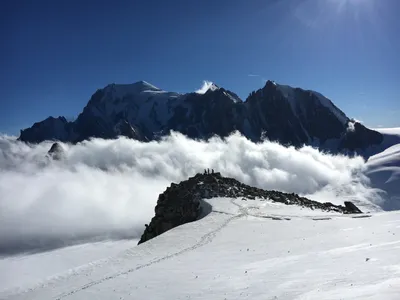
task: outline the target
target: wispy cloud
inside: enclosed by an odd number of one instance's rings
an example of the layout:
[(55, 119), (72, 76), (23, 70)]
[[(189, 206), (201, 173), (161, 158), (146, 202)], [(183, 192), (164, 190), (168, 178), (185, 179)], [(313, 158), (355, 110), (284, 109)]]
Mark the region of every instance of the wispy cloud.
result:
[(364, 123), (363, 120), (357, 119), (358, 118), (353, 118), (351, 119), (358, 123), (363, 124)]
[(196, 93), (201, 94), (205, 94), (211, 86), (212, 86), (213, 82), (206, 80), (204, 80), (201, 88), (195, 91)]
[(254, 74), (248, 74), (248, 77), (260, 77), (260, 75)]
[(350, 132), (354, 132), (355, 130), (355, 123), (353, 122), (349, 122), (347, 127), (347, 131)]

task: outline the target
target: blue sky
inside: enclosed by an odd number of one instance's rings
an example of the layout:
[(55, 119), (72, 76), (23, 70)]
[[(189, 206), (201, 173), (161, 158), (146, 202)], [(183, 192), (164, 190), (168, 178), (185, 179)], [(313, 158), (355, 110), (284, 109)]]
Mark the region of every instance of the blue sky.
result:
[(0, 132), (13, 134), (51, 115), (73, 117), (79, 114), (95, 90), (111, 83), (128, 83), (145, 80), (165, 90), (184, 92), (193, 91), (200, 87), (203, 80), (209, 80), (235, 92), (244, 99), (251, 91), (262, 87), (266, 79), (318, 91), (327, 96), (350, 117), (354, 117), (373, 127), (381, 126), (390, 127), (400, 126), (400, 37), (400, 21), (397, 16), (400, 9), (400, 0), (225, 0), (115, 1), (92, 0), (42, 1), (4, 0), (0, 12), (0, 32), (2, 43), (0, 61), (0, 85), (2, 92), (0, 111)]

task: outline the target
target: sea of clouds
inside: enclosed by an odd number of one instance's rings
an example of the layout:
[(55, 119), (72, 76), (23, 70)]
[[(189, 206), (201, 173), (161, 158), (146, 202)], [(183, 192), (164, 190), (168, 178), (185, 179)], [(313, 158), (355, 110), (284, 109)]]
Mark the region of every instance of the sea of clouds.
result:
[(49, 249), (86, 241), (129, 238), (138, 239), (154, 214), (154, 209), (158, 196), (172, 182), (179, 182), (207, 168), (220, 172), (225, 176), (233, 177), (245, 183), (262, 188), (297, 193), (318, 201), (342, 204), (347, 199), (369, 209), (376, 209), (382, 202), (379, 190), (370, 187), (368, 179), (364, 174), (365, 162), (361, 157), (333, 156), (309, 147), (298, 149), (287, 147), (271, 142), (254, 143), (236, 133), (225, 139), (213, 138), (205, 142), (188, 139), (180, 134), (174, 133), (160, 141), (144, 143), (124, 138), (113, 140), (95, 139), (74, 145), (62, 144), (65, 154), (59, 162), (45, 157), (52, 143), (46, 142), (36, 145), (29, 145), (16, 141), (16, 137), (0, 136), (0, 255), (5, 254)]

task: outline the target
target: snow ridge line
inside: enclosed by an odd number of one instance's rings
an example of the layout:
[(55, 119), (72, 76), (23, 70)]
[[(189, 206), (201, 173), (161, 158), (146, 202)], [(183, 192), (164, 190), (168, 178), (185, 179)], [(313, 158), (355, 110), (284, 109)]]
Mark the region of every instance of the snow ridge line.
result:
[(220, 225), (217, 228), (202, 236), (199, 242), (190, 247), (188, 247), (177, 252), (149, 262), (145, 264), (135, 267), (123, 272), (119, 272), (114, 274), (95, 281), (89, 283), (69, 292), (61, 294), (54, 299), (59, 300), (64, 299), (79, 292), (102, 283), (116, 278), (136, 271), (150, 266), (183, 254), (189, 252), (206, 245), (212, 242), (216, 235), (231, 222), (235, 220), (243, 217), (248, 215), (247, 209), (234, 202), (233, 198), (230, 202), (234, 205), (238, 207), (240, 213), (231, 217), (226, 220)]

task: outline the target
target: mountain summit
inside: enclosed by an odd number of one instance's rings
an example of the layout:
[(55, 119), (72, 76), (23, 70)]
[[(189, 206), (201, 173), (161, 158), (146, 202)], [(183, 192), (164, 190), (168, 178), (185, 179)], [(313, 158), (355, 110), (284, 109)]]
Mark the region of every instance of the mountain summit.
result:
[(349, 118), (327, 98), (317, 92), (279, 84), (269, 80), (264, 87), (251, 93), (244, 102), (234, 93), (210, 82), (204, 82), (203, 87), (196, 92), (184, 94), (164, 91), (145, 81), (141, 81), (131, 84), (111, 84), (95, 92), (81, 113), (75, 121), (69, 122), (63, 117), (55, 118), (51, 117), (35, 124), (31, 127), (21, 131), (20, 140), (33, 143), (49, 140), (56, 140), (73, 143), (94, 137), (109, 139), (124, 136), (143, 141), (155, 140), (174, 131), (180, 132), (191, 138), (206, 139), (214, 135), (225, 137), (237, 130), (252, 141), (259, 141), (265, 138), (285, 144), (297, 146), (308, 145), (335, 152), (350, 152), (367, 153), (372, 148), (380, 148), (384, 139), (382, 134), (369, 129)]

